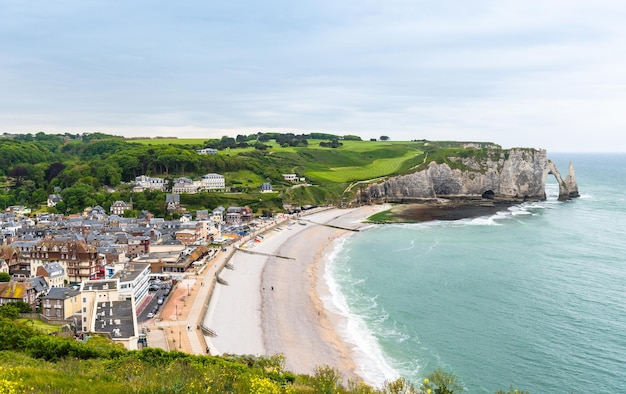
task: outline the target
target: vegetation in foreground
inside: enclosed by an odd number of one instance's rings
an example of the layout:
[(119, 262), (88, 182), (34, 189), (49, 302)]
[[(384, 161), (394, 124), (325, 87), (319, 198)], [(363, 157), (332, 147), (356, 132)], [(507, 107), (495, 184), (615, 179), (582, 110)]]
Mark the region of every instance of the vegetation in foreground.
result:
[[(73, 339), (49, 335), (37, 329), (29, 321), (0, 318), (0, 394), (33, 392), (58, 393), (82, 392), (99, 393), (326, 393), (445, 394), (459, 393), (464, 390), (454, 375), (437, 369), (417, 386), (404, 379), (399, 379), (386, 383), (380, 388), (371, 387), (361, 382), (345, 381), (338, 371), (328, 366), (319, 366), (313, 375), (297, 375), (285, 370), (283, 355), (268, 357), (242, 356), (197, 356), (175, 351), (167, 352), (160, 349), (148, 348), (138, 351), (128, 351), (100, 337), (92, 337), (85, 343)], [(511, 394), (522, 392), (512, 390), (495, 392)]]

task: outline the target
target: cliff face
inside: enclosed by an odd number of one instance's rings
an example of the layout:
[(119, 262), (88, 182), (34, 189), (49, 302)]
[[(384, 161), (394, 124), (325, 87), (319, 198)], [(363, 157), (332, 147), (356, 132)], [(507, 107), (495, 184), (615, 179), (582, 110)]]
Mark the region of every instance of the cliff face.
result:
[(407, 202), (440, 198), (490, 198), (515, 201), (542, 200), (546, 198), (545, 191), (546, 178), (550, 173), (555, 176), (559, 184), (559, 199), (563, 200), (579, 196), (573, 167), (570, 163), (569, 173), (564, 181), (553, 162), (547, 159), (546, 150), (524, 149), (512, 149), (507, 151), (499, 150), (488, 151), (487, 155), (462, 157), (448, 157), (449, 163), (440, 164), (433, 162), (429, 163), (426, 169), (410, 174), (389, 179), (381, 183), (372, 185), (362, 192), (361, 200), (376, 202)]

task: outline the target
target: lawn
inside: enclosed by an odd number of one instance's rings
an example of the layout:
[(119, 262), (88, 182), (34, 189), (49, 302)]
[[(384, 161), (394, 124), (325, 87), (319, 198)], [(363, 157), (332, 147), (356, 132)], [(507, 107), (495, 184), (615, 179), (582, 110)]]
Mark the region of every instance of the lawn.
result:
[(59, 325), (55, 325), (46, 323), (38, 319), (21, 318), (17, 320), (29, 322), (28, 323), (28, 324), (32, 324), (34, 328), (41, 332), (48, 334), (50, 333), (57, 332), (61, 332), (63, 328)]
[[(405, 170), (414, 165), (418, 164), (422, 151), (410, 150), (405, 151), (403, 156), (385, 157), (380, 158), (370, 161), (372, 157), (368, 157), (368, 164), (337, 167), (332, 167), (324, 169), (316, 169), (311, 171), (307, 171), (306, 175), (312, 178), (325, 180), (338, 183), (343, 183), (352, 181), (372, 179), (395, 174)], [(374, 155), (377, 151), (371, 151)]]

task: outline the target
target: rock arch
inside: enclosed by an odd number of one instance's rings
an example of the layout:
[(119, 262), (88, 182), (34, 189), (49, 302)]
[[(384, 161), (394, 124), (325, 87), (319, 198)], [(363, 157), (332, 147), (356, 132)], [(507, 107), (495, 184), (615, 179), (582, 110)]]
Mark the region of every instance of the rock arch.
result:
[(568, 175), (564, 180), (562, 177), (556, 166), (552, 160), (549, 160), (548, 159), (543, 182), (545, 186), (545, 178), (551, 174), (556, 178), (559, 188), (559, 193), (558, 200), (563, 201), (568, 200), (572, 198), (579, 197), (578, 188), (572, 163), (570, 162), (568, 170)]

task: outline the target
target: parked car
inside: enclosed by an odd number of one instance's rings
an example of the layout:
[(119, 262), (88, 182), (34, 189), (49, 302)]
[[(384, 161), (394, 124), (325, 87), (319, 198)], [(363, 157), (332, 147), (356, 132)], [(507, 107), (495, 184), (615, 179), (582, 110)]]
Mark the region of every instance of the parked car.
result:
[(158, 301), (157, 302), (158, 306), (159, 305), (163, 304), (164, 300), (164, 297), (159, 297)]
[(154, 317), (155, 315), (155, 314), (151, 312), (147, 314), (147, 318), (149, 318), (149, 319)]

